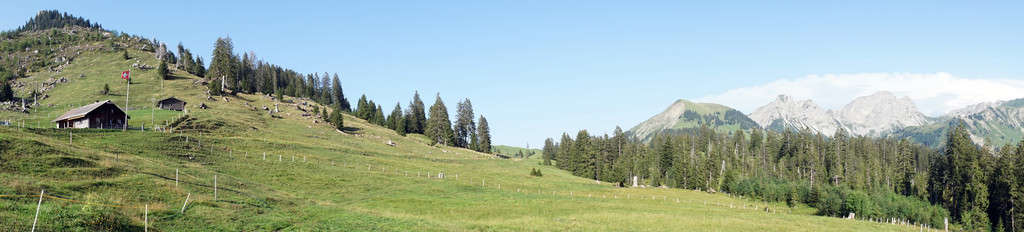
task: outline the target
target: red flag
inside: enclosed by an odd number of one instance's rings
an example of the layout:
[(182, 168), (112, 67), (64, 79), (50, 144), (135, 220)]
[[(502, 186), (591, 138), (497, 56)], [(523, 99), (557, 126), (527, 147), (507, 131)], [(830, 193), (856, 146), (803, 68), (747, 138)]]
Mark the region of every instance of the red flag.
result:
[(124, 79), (130, 79), (130, 71), (123, 71), (121, 75), (121, 78)]

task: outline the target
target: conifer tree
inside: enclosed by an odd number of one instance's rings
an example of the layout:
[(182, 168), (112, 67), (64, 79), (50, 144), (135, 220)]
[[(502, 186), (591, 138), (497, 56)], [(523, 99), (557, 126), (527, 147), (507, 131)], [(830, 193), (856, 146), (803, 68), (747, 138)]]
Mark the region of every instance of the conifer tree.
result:
[(552, 138), (548, 138), (547, 140), (546, 138), (544, 145), (542, 149), (543, 163), (545, 165), (551, 165), (551, 161), (557, 148), (555, 147), (554, 142)]
[(417, 133), (424, 134), (424, 132), (426, 121), (425, 107), (422, 101), (419, 96), (418, 91), (416, 91), (412, 100), (409, 105), (409, 109), (410, 111), (407, 116), (407, 133)]
[(431, 144), (441, 144), (446, 146), (453, 145), (455, 137), (448, 114), (447, 109), (442, 100), (439, 93), (434, 104), (430, 109), (430, 116), (427, 120), (426, 126), (424, 134), (431, 139)]
[(157, 71), (158, 77), (162, 80), (164, 80), (168, 79), (168, 68), (166, 64), (166, 62), (161, 61), (156, 71)]
[(465, 148), (469, 148), (472, 142), (470, 136), (476, 133), (476, 126), (474, 120), (472, 105), (469, 99), (465, 99), (464, 101), (460, 101), (457, 106), (457, 112), (455, 125), (456, 139), (456, 146)]
[(407, 132), (407, 122), (406, 118), (404, 115), (400, 116), (396, 121), (397, 125), (395, 130), (398, 134), (402, 136), (406, 136)]
[(491, 140), (491, 136), (488, 123), (485, 117), (482, 114), (479, 118), (479, 122), (477, 130), (478, 141), (477, 146), (477, 151), (484, 153), (492, 153)]
[[(14, 99), (14, 94), (11, 86), (7, 81), (3, 81), (2, 86), (0, 86), (0, 102), (9, 101), (13, 101)], [(106, 88), (109, 89), (109, 86), (105, 85)], [(108, 90), (103, 93), (109, 92), (109, 90)]]
[(386, 119), (383, 113), (381, 105), (377, 105), (374, 111), (373, 122), (375, 124), (381, 126), (385, 126), (386, 122)]
[(337, 72), (333, 75), (331, 91), (334, 98), (334, 103), (338, 104), (340, 109), (346, 111), (352, 111), (347, 98), (345, 98), (343, 90)]
[(396, 103), (395, 107), (391, 113), (387, 118), (386, 123), (386, 127), (390, 129), (395, 130), (397, 131), (399, 123), (399, 121), (403, 120), (402, 115), (402, 110), (400, 106), (400, 103)]
[(371, 109), (368, 102), (366, 97), (364, 93), (359, 99), (357, 103), (357, 109), (355, 113), (355, 116), (361, 119), (367, 120), (372, 114)]
[(332, 124), (334, 124), (335, 128), (339, 130), (342, 130), (344, 126), (344, 120), (340, 110), (338, 109), (333, 109), (330, 118)]

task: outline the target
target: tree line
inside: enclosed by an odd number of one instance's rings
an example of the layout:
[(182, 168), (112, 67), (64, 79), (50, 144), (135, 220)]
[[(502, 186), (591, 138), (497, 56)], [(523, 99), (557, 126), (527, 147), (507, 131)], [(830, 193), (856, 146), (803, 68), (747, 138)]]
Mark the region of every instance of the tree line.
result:
[(803, 203), (818, 209), (820, 215), (845, 216), (853, 212), (857, 217), (878, 218), (901, 218), (938, 227), (948, 218), (966, 228), (988, 230), (1011, 231), (1021, 229), (1024, 217), (1016, 208), (1024, 203), (1024, 167), (1024, 142), (995, 149), (986, 149), (973, 143), (966, 128), (960, 122), (951, 124), (945, 145), (940, 149), (933, 149), (906, 139), (851, 136), (843, 128), (831, 136), (813, 133), (808, 130), (778, 132), (753, 128), (748, 134), (742, 130), (726, 133), (717, 132), (706, 124), (698, 128), (658, 134), (647, 144), (630, 139), (617, 127), (612, 135), (591, 135), (585, 130), (579, 131), (574, 138), (564, 132), (559, 142), (549, 137), (542, 150), (544, 164), (553, 165), (580, 177), (628, 185), (635, 175), (641, 180), (638, 184), (730, 193), (770, 201), (784, 201), (791, 204)]
[(408, 105), (408, 109), (403, 111), (401, 104), (397, 103), (391, 112), (385, 116), (381, 106), (372, 100), (368, 100), (364, 94), (357, 102), (357, 109), (351, 113), (354, 117), (363, 119), (371, 123), (391, 129), (404, 136), (409, 133), (424, 134), (433, 146), (437, 144), (448, 146), (461, 147), (485, 153), (492, 153), (491, 138), (489, 126), (485, 117), (481, 115), (478, 119), (475, 119), (471, 101), (467, 99), (458, 101), (454, 126), (449, 118), (448, 109), (438, 93), (434, 103), (429, 109), (429, 115), (425, 110), (425, 106), (417, 90)]
[[(465, 148), (487, 153), (491, 152), (489, 125), (482, 115), (476, 121), (470, 99), (458, 102), (454, 126), (449, 118), (448, 110), (438, 93), (434, 104), (429, 109), (429, 115), (425, 113), (426, 108), (417, 91), (404, 112), (398, 103), (390, 114), (385, 115), (381, 105), (363, 95), (356, 101), (356, 108), (352, 109), (348, 100), (345, 96), (338, 74), (320, 73), (302, 74), (258, 59), (252, 51), (240, 55), (234, 53), (233, 43), (229, 38), (218, 38), (215, 43), (209, 69), (205, 72), (211, 94), (236, 93), (274, 93), (279, 99), (285, 95), (310, 99), (333, 109), (331, 113), (319, 112), (327, 121), (333, 123), (339, 131), (344, 129), (341, 113), (348, 113), (367, 122), (388, 128), (404, 136), (408, 133), (422, 134), (428, 137), (431, 143)], [(177, 59), (176, 66), (182, 69), (198, 66), (197, 70), (202, 70), (202, 61), (191, 62), (189, 58)], [(170, 52), (158, 52), (157, 57), (164, 57), (159, 54), (169, 54), (165, 60), (172, 60), (175, 56)], [(189, 50), (178, 45), (179, 54), (190, 54)]]

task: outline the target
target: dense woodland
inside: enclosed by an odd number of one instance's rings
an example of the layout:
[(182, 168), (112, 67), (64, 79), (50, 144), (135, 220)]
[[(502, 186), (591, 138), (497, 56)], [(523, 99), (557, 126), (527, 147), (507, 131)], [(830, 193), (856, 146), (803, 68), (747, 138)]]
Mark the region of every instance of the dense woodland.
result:
[(947, 141), (941, 150), (936, 150), (902, 139), (851, 136), (842, 129), (831, 136), (812, 134), (808, 130), (779, 132), (754, 129), (748, 134), (741, 130), (730, 133), (719, 133), (706, 125), (697, 129), (656, 135), (648, 145), (631, 140), (618, 127), (612, 135), (592, 135), (583, 129), (574, 138), (564, 133), (559, 141), (548, 138), (543, 149), (544, 162), (582, 177), (628, 185), (633, 175), (642, 179), (641, 184), (700, 190), (712, 192), (720, 191), (767, 201), (783, 201), (793, 204), (803, 203), (818, 209), (820, 215), (845, 216), (852, 212), (858, 217), (879, 219), (900, 218), (941, 228), (945, 217), (967, 228), (991, 229), (1010, 231), (1022, 228), (1024, 216), (1014, 207), (1024, 203), (1024, 184), (1019, 176), (1023, 176), (1024, 142), (1015, 146), (1007, 145), (994, 154), (972, 143), (965, 127), (960, 123), (950, 130)]

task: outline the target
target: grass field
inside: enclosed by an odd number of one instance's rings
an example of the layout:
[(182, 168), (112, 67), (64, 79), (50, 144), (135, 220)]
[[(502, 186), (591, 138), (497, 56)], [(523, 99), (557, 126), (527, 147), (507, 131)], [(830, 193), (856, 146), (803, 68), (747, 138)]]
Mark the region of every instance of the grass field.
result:
[[(203, 86), (191, 85), (196, 77), (184, 76), (164, 82), (164, 89), (143, 74), (132, 87), (132, 101), (147, 102), (152, 98), (175, 96), (189, 102), (188, 120), (172, 132), (52, 129), (47, 123), (70, 106), (121, 97), (95, 94), (103, 83), (117, 82), (98, 78), (103, 73), (120, 70), (109, 65), (124, 65), (115, 54), (101, 53), (81, 58), (63, 72), (86, 72), (88, 77), (58, 85), (42, 105), (30, 113), (0, 112), (0, 118), (22, 123), (30, 127), (0, 126), (0, 218), (0, 227), (16, 230), (28, 230), (32, 224), (41, 189), (48, 195), (77, 201), (43, 198), (36, 228), (42, 231), (143, 230), (147, 204), (150, 231), (338, 231), (474, 231), (917, 231), (921, 228), (810, 215), (815, 211), (805, 206), (788, 207), (783, 204), (688, 190), (651, 188), (623, 188), (578, 177), (552, 167), (539, 165), (538, 159), (504, 159), (459, 148), (428, 146), (423, 135), (399, 136), (394, 132), (346, 115), (345, 134), (311, 117), (301, 117), (301, 100), (288, 97), (279, 102), (257, 95), (241, 94), (223, 99), (205, 100)], [(177, 118), (179, 111), (130, 110), (133, 125)], [(280, 111), (274, 118), (259, 108), (264, 105), (272, 108), (276, 102)], [(529, 176), (532, 168), (542, 169), (543, 177)], [(48, 73), (39, 73), (29, 81), (49, 78)], [(194, 104), (205, 101), (209, 109), (192, 108)], [(215, 201), (213, 185), (215, 175), (218, 189)], [(141, 53), (132, 55), (144, 60), (149, 56)], [(393, 147), (385, 143), (390, 140), (398, 144)]]

